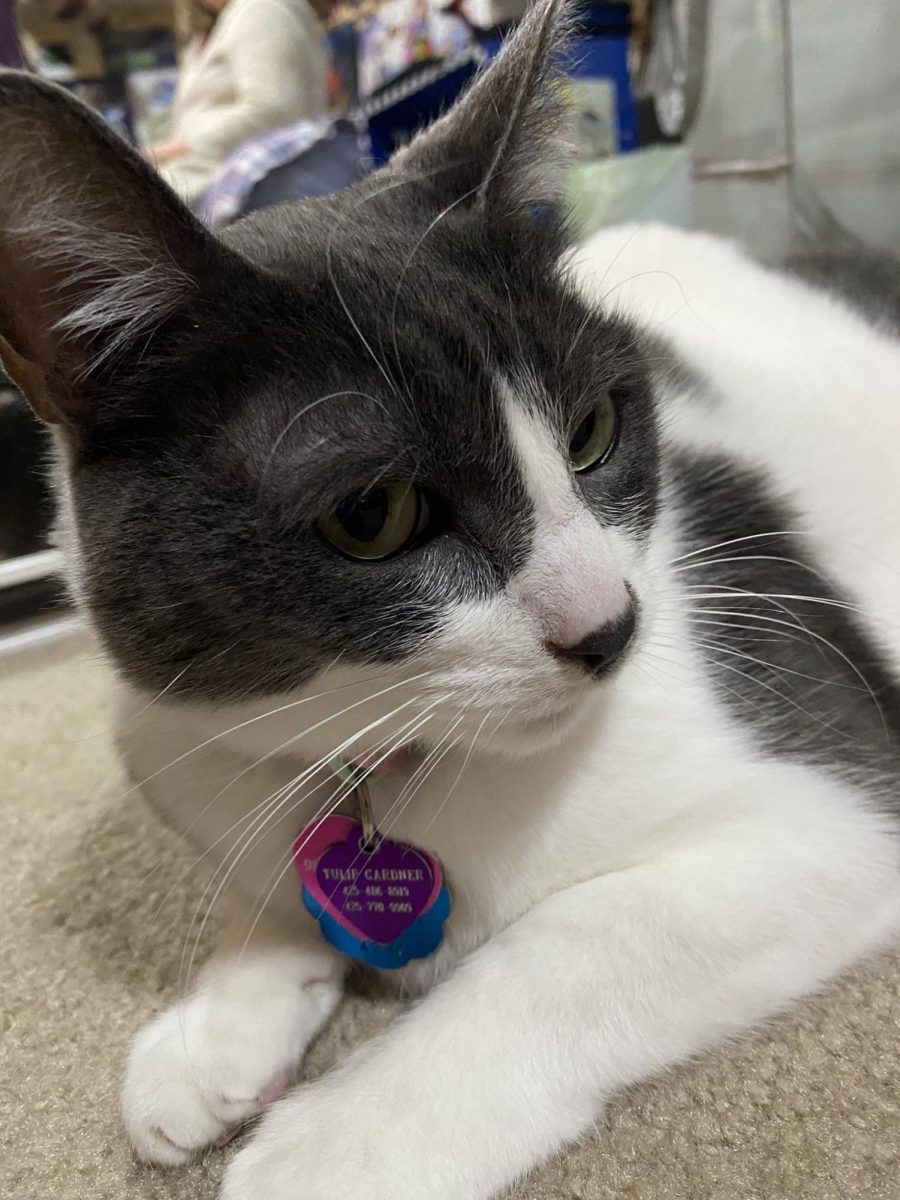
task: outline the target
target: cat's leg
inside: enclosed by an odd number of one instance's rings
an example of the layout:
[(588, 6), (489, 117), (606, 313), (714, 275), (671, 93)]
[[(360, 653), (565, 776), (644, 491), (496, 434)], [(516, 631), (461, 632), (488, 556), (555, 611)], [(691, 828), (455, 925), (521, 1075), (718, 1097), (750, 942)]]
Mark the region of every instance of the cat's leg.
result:
[[(204, 717), (202, 711), (181, 704), (169, 705), (119, 685), (117, 740), (131, 776), (149, 803), (215, 869), (214, 881), (229, 880), (223, 933), (218, 948), (200, 972), (188, 997), (164, 1012), (139, 1033), (132, 1047), (123, 1092), (124, 1118), (132, 1141), (142, 1159), (169, 1164), (183, 1163), (209, 1143), (216, 1142), (286, 1088), (308, 1044), (335, 1007), (342, 988), (345, 961), (327, 945), (303, 907), (296, 873), (281, 868), (298, 829), (312, 814), (297, 794), (280, 802), (304, 764), (263, 755), (257, 761), (230, 748), (221, 734), (240, 722), (228, 713)], [(264, 901), (264, 914), (248, 938), (258, 906)]]
[(234, 1128), (285, 1092), (308, 1044), (332, 1012), (341, 994), (345, 962), (325, 944), (314, 924), (300, 912), (295, 923), (272, 918), (260, 921), (248, 943), (247, 905), (226, 930), (219, 947), (200, 972), (197, 986), (188, 998), (165, 1011), (138, 1034), (132, 1046), (123, 1089), (123, 1111), (128, 1133), (141, 1159), (172, 1165), (184, 1163), (206, 1146), (227, 1137)]
[(227, 1169), (222, 1200), (484, 1200), (590, 1127), (612, 1094), (778, 1011), (890, 937), (900, 920), (900, 885), (896, 843), (866, 814), (812, 807), (789, 820), (759, 820), (750, 796), (745, 820), (639, 865), (578, 884), (547, 899), (477, 951), (405, 1017), (330, 1075), (293, 1093), (267, 1113), (258, 1132)]

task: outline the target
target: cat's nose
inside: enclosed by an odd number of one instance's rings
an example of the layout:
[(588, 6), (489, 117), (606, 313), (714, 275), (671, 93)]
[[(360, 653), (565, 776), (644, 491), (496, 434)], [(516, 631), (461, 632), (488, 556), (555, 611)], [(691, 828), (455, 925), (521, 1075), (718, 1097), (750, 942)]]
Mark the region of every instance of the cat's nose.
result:
[(600, 676), (622, 657), (635, 631), (636, 625), (636, 612), (633, 603), (619, 618), (596, 629), (571, 647), (551, 646), (552, 652), (558, 656), (580, 664), (596, 678)]

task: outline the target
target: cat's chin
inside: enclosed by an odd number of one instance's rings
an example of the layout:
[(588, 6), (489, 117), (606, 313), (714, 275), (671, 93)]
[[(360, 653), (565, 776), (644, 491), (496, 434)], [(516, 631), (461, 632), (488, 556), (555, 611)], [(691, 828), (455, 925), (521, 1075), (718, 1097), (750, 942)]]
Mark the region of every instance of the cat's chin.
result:
[(523, 759), (554, 749), (575, 732), (584, 723), (589, 705), (582, 703), (575, 703), (534, 717), (512, 718), (504, 722), (490, 738), (478, 744), (484, 751), (510, 758)]

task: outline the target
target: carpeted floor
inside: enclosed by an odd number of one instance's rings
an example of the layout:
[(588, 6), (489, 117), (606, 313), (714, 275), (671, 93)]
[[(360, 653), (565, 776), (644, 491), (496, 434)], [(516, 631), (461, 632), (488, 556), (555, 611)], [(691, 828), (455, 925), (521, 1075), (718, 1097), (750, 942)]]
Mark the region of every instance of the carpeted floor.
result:
[[(213, 1153), (190, 1169), (168, 1172), (135, 1164), (119, 1128), (116, 1090), (128, 1039), (139, 1025), (173, 997), (184, 936), (203, 881), (196, 871), (155, 919), (159, 903), (192, 861), (134, 793), (128, 796), (105, 729), (108, 673), (88, 647), (76, 644), (0, 664), (0, 1198), (6, 1200), (213, 1200), (228, 1150)], [(615, 1104), (605, 1128), (536, 1175), (515, 1196), (522, 1200), (900, 1200), (900, 958), (887, 957), (808, 1004), (763, 1036), (635, 1091)], [(309, 1071), (320, 1071), (356, 1039), (374, 1032), (394, 1011), (389, 1003), (353, 998), (311, 1053)]]

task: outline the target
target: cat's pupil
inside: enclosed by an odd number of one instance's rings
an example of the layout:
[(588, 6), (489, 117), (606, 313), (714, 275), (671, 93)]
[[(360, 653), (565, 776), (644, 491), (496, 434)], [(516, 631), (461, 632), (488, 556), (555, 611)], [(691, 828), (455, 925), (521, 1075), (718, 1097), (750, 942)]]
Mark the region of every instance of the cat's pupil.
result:
[(586, 447), (594, 433), (596, 422), (596, 409), (592, 409), (578, 427), (571, 440), (569, 449), (572, 456), (576, 456)]
[(349, 497), (340, 504), (335, 511), (335, 516), (345, 531), (356, 541), (366, 543), (373, 541), (382, 530), (387, 519), (390, 501), (388, 490), (382, 487), (372, 489), (364, 493)]

